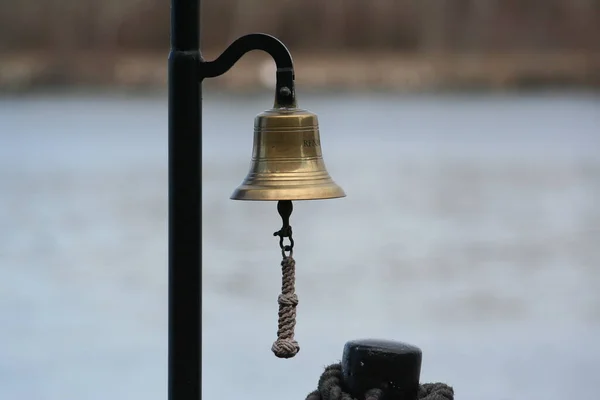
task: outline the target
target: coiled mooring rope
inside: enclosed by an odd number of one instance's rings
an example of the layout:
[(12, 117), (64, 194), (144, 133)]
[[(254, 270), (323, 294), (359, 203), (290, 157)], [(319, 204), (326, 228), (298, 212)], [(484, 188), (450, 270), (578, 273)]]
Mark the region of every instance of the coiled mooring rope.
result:
[[(318, 388), (307, 396), (305, 400), (357, 400), (347, 393), (343, 380), (341, 364), (337, 363), (326, 367), (318, 382)], [(454, 400), (454, 394), (453, 388), (443, 383), (430, 383), (428, 384), (423, 384), (419, 386), (418, 397), (419, 400)], [(385, 393), (385, 388), (373, 388), (366, 392), (363, 400), (378, 400), (382, 399)]]

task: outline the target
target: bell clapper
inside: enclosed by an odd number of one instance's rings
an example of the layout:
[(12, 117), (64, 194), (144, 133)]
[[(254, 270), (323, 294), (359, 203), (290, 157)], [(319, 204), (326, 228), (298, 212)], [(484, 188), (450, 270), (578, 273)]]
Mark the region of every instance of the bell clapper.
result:
[[(294, 330), (296, 322), (296, 308), (298, 303), (298, 299), (295, 293), (295, 261), (292, 256), (293, 252), (294, 242), (292, 236), (292, 229), (289, 223), (289, 219), (293, 210), (293, 205), (291, 200), (279, 200), (277, 207), (278, 211), (282, 219), (282, 228), (273, 234), (280, 237), (279, 243), (283, 259), (281, 263), (282, 271), (282, 288), (281, 293), (278, 298), (279, 308), (279, 317), (278, 324), (277, 339), (272, 346), (272, 350), (275, 355), (280, 358), (291, 358), (295, 356), (300, 349), (298, 344), (294, 337)], [(284, 245), (283, 241), (286, 236), (289, 240), (289, 245)]]

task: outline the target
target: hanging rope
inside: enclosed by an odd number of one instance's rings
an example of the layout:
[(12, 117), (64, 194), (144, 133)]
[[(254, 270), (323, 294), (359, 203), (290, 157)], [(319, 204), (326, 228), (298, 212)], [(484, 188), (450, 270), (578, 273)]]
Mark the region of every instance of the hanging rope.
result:
[[(318, 382), (318, 388), (307, 396), (305, 400), (356, 400), (351, 395), (346, 392), (343, 381), (341, 364), (339, 363), (326, 367)], [(431, 383), (429, 384), (423, 384), (419, 386), (418, 400), (454, 400), (454, 394), (453, 388), (443, 383)], [(385, 388), (373, 388), (366, 392), (363, 400), (381, 400), (385, 393)]]
[[(277, 339), (272, 346), (272, 351), (278, 358), (292, 358), (299, 352), (300, 348), (297, 342), (294, 338), (294, 331), (296, 323), (296, 308), (298, 304), (298, 299), (295, 293), (295, 261), (293, 258), (293, 251), (294, 241), (292, 237), (292, 229), (289, 224), (289, 220), (293, 207), (291, 201), (278, 201), (278, 210), (283, 220), (283, 227), (278, 231), (273, 234), (280, 237), (279, 244), (281, 249), (282, 257), (281, 265), (282, 269), (282, 288), (281, 293), (278, 298), (279, 308)], [(283, 244), (284, 238), (288, 238), (290, 242), (289, 246)], [(285, 253), (289, 251), (289, 255)]]
[(290, 358), (295, 356), (300, 350), (298, 343), (294, 338), (294, 330), (296, 323), (296, 307), (298, 304), (298, 299), (295, 293), (295, 260), (291, 256), (285, 256), (281, 262), (282, 270), (282, 291), (278, 298), (279, 308), (279, 313), (277, 339), (272, 346), (272, 350), (275, 355), (280, 358)]

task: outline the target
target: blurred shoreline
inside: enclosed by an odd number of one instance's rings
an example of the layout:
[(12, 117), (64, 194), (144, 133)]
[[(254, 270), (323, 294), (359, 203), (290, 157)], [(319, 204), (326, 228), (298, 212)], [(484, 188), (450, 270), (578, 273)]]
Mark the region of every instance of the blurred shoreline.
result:
[[(382, 90), (386, 91), (503, 90), (549, 88), (573, 88), (600, 89), (600, 53), (585, 52), (465, 54), (411, 54), (389, 51), (368, 51), (363, 52), (339, 51), (334, 52), (314, 51), (293, 53), (298, 86), (305, 90)], [(0, 93), (15, 93), (32, 92), (55, 88), (94, 88), (130, 90), (158, 90), (166, 88), (168, 51), (120, 52), (79, 51), (62, 57), (60, 52), (39, 51), (3, 53), (0, 65)], [(226, 91), (244, 92), (273, 87), (275, 76), (274, 62), (265, 54), (254, 52), (243, 57), (230, 72), (221, 77), (207, 81), (205, 86)], [(219, 51), (204, 51), (205, 58), (214, 59)]]

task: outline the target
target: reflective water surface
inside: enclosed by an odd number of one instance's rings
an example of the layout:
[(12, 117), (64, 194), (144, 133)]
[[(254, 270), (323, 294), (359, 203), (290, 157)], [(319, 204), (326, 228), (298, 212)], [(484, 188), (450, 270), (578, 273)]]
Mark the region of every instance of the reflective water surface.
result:
[[(281, 226), (274, 203), (232, 202), (228, 196), (248, 171), (252, 141), (252, 117), (272, 104), (271, 96), (228, 97), (205, 92), (203, 188), (204, 264), (204, 393), (207, 399), (301, 399), (315, 387), (323, 366), (339, 360), (346, 340), (367, 337), (401, 340), (420, 346), (424, 353), (422, 381), (444, 381), (454, 386), (458, 399), (558, 399), (585, 397), (594, 392), (600, 366), (600, 97), (586, 94), (397, 96), (387, 95), (300, 95), (300, 104), (319, 114), (324, 155), (330, 174), (349, 194), (345, 199), (296, 203), (292, 221), (296, 242), (299, 356), (290, 360), (277, 360), (269, 350), (275, 338), (280, 277), (278, 241), (271, 234)], [(165, 97), (78, 96), (5, 98), (0, 100), (0, 399), (166, 399), (166, 264), (167, 110)]]

